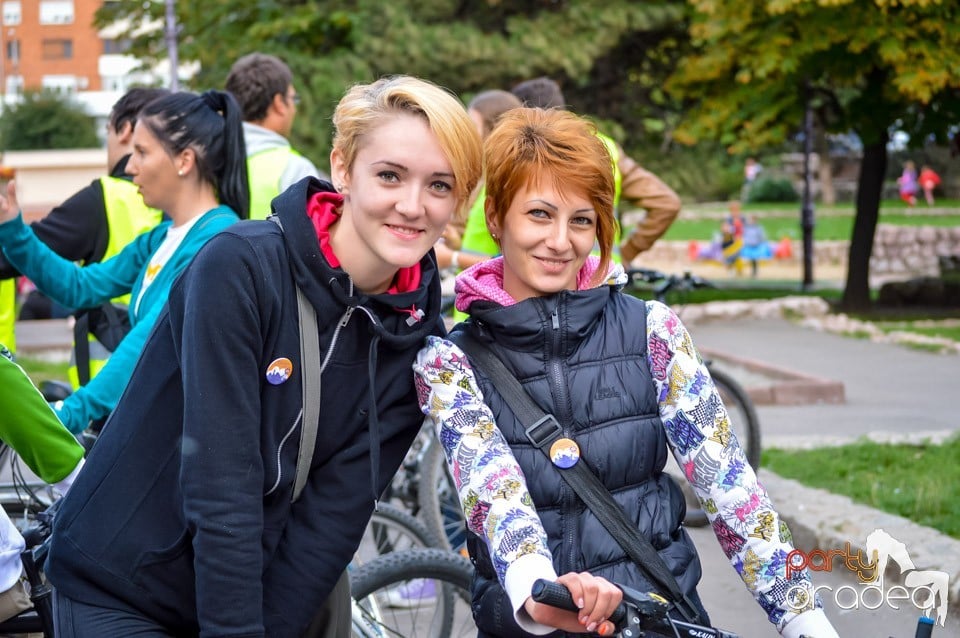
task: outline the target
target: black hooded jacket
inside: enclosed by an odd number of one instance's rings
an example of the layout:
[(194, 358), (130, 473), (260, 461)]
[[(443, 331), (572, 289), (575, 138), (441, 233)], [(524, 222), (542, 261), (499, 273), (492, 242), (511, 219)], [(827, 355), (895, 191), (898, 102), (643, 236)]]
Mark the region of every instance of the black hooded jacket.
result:
[[(314, 191), (333, 189), (312, 177), (296, 184), (272, 202), (282, 227), (270, 221), (237, 223), (204, 246), (171, 291), (168, 308), (147, 343), (133, 377), (57, 517), (49, 561), (49, 577), (66, 597), (103, 606), (119, 598), (178, 635), (298, 637), (326, 598), (357, 547), (375, 500), (400, 464), (421, 423), (410, 366), (426, 335), (441, 333), (439, 278), (432, 253), (421, 261), (421, 287), (408, 293), (367, 296), (354, 290), (349, 276), (324, 259), (304, 205)], [(318, 313), (322, 365), (319, 431), (308, 482), (300, 500), (290, 504), (300, 435), (301, 371), (295, 280)], [(293, 363), (290, 378), (276, 386), (266, 380), (266, 371), (280, 357)], [(400, 309), (414, 307), (425, 311), (419, 322)]]

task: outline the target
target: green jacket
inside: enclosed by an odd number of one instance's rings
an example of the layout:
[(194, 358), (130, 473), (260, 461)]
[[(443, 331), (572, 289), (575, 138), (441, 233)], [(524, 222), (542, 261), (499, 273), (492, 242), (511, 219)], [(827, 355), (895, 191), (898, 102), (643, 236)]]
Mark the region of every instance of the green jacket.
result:
[(83, 457), (83, 448), (61, 423), (57, 416), (24, 372), (13, 360), (8, 350), (0, 343), (0, 439), (14, 450), (34, 473), (47, 483), (55, 483), (65, 478), (72, 472)]

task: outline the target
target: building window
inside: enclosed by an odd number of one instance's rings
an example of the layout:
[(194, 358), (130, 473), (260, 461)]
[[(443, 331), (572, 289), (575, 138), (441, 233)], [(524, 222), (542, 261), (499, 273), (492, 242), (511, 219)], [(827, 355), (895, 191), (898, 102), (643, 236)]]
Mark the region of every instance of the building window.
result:
[(68, 24), (73, 22), (74, 18), (74, 5), (73, 0), (41, 0), (39, 9), (40, 23), (45, 25), (54, 24)]
[(46, 60), (65, 59), (70, 59), (73, 57), (72, 40), (66, 39), (44, 39), (42, 42), (42, 58)]
[(78, 86), (78, 77), (71, 75), (44, 75), (41, 80), (41, 85), (43, 89), (50, 90), (60, 93), (69, 94), (76, 93)]
[(128, 39), (114, 40), (106, 39), (108, 40), (103, 40), (104, 54), (125, 54), (130, 50), (132, 42)]
[(6, 42), (6, 58), (14, 65), (18, 64), (20, 59), (20, 45), (19, 40), (13, 39)]
[(8, 75), (6, 78), (6, 93), (9, 95), (17, 95), (23, 92), (24, 81), (22, 75)]
[(7, 0), (3, 2), (3, 24), (10, 26), (19, 25), (21, 21), (21, 4), (20, 0)]

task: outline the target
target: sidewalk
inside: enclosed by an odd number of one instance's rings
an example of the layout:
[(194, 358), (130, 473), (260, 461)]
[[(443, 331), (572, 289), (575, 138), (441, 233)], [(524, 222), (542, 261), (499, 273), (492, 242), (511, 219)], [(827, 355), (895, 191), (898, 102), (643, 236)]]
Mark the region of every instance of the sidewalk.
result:
[[(697, 346), (727, 353), (812, 376), (843, 381), (846, 400), (844, 404), (774, 405), (757, 407), (762, 430), (762, 447), (813, 447), (839, 445), (864, 436), (881, 441), (941, 439), (960, 430), (960, 419), (951, 398), (960, 376), (960, 356), (936, 355), (891, 344), (883, 344), (811, 330), (780, 319), (746, 319), (735, 321), (713, 321), (688, 326)], [(881, 528), (904, 544), (917, 569), (942, 571), (948, 574), (950, 617), (945, 628), (936, 627), (933, 635), (960, 636), (960, 541), (931, 529), (778, 476), (761, 468), (760, 476), (784, 520), (788, 523), (801, 549), (842, 550), (847, 542), (862, 548), (868, 534)], [(718, 611), (717, 624), (746, 636), (776, 635), (727, 564), (708, 529), (692, 530), (705, 564), (701, 591), (709, 609)], [(885, 607), (874, 611), (838, 609), (834, 601), (826, 601), (829, 615), (842, 636), (912, 636), (917, 613), (907, 600), (898, 612)], [(855, 577), (842, 578), (842, 561), (837, 559), (833, 573), (815, 572), (816, 585), (858, 587)], [(889, 582), (903, 583), (898, 574), (888, 572)]]

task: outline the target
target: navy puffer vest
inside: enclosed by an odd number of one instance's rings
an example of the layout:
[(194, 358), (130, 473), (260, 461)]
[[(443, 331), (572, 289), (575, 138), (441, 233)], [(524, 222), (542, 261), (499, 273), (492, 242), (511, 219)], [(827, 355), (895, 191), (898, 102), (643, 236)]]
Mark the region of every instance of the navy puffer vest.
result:
[[(471, 306), (471, 319), (460, 327), (491, 347), (543, 411), (553, 414), (564, 428), (564, 436), (577, 440), (582, 457), (661, 555), (685, 593), (698, 600), (694, 591), (702, 573), (693, 543), (681, 525), (685, 510), (684, 496), (673, 480), (664, 471), (668, 450), (653, 380), (646, 358), (646, 303), (606, 285), (590, 290), (563, 293), (547, 298), (534, 298), (506, 307), (478, 301)], [(647, 579), (553, 467), (546, 455), (527, 440), (523, 428), (487, 377), (478, 371), (478, 382), (500, 428), (524, 472), (533, 501), (545, 527), (556, 572), (585, 571), (643, 591), (655, 591)], [(483, 635), (500, 636), (524, 635), (516, 626), (505, 594), (498, 584), (486, 543), (472, 534), (467, 544), (478, 573), (474, 588), (474, 613)]]

